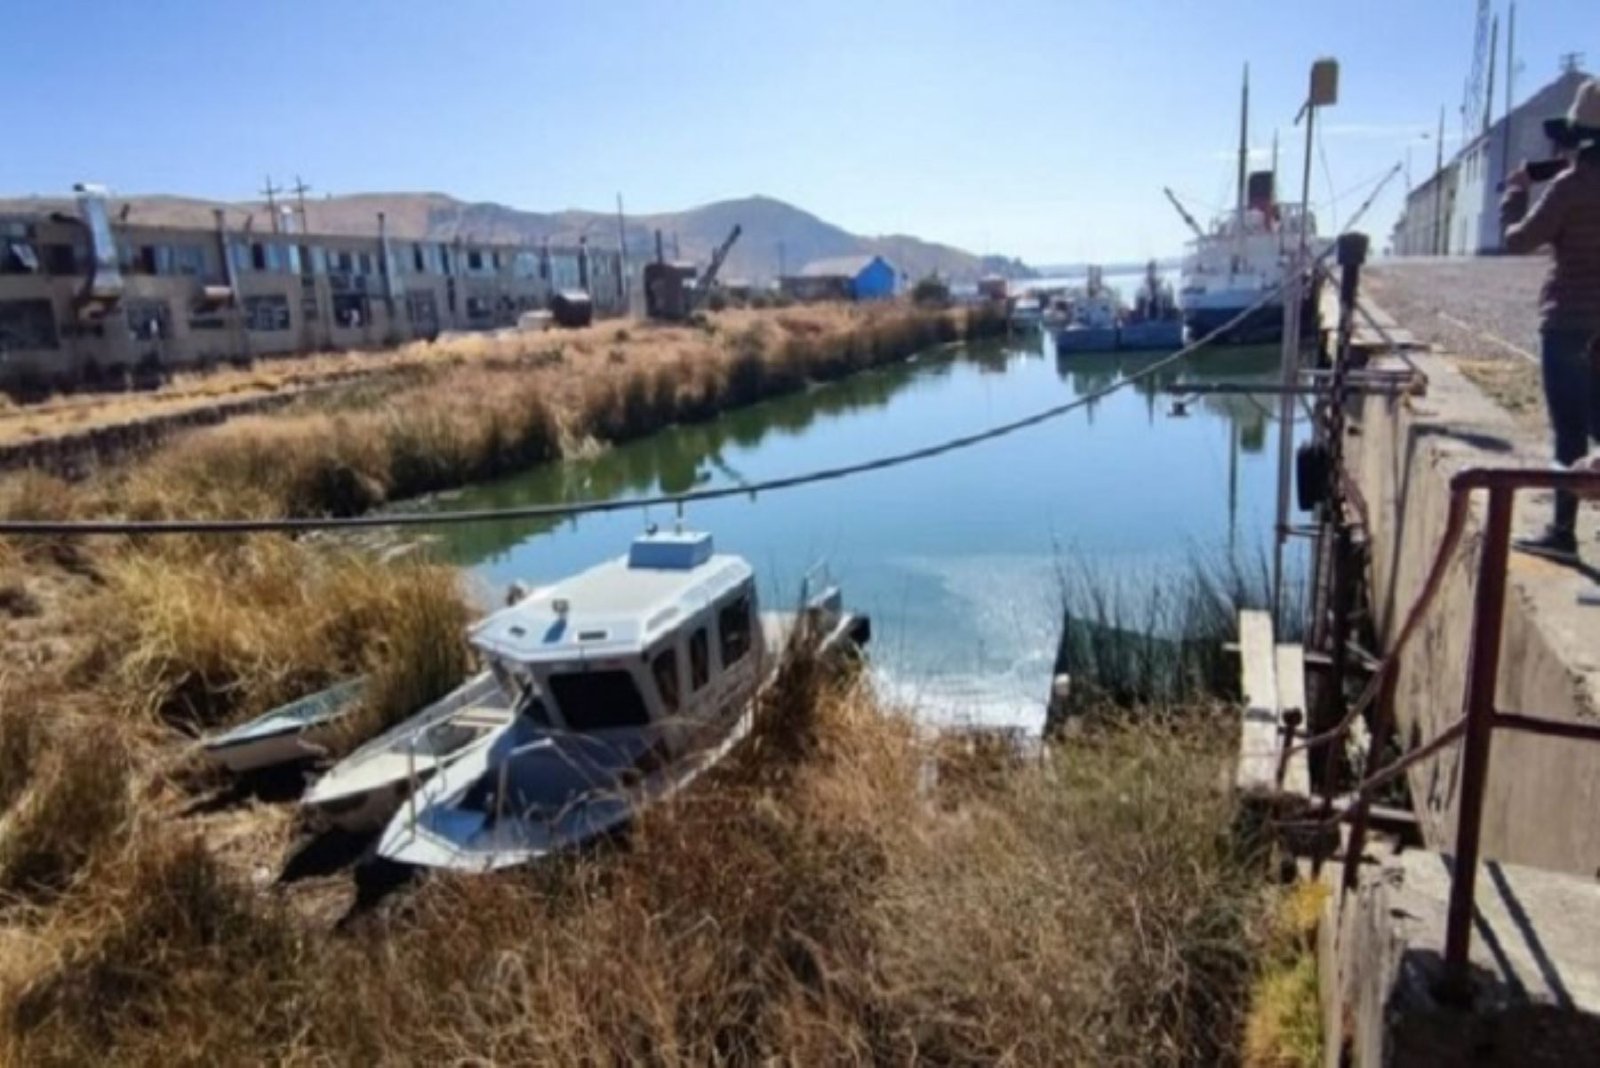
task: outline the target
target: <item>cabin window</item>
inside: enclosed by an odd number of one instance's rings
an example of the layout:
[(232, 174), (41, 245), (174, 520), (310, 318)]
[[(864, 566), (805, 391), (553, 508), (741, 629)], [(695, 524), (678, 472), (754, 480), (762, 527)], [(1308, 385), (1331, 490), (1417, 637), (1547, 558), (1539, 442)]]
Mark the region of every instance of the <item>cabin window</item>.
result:
[(611, 670), (591, 672), (556, 674), (549, 677), (549, 688), (564, 721), (571, 730), (588, 730), (642, 726), (649, 723), (649, 715), (642, 696), (631, 675), (627, 671)]
[(679, 710), (681, 699), (676, 649), (668, 648), (658, 654), (652, 662), (652, 673), (663, 704), (668, 712), (675, 712)]
[(709, 677), (709, 646), (708, 633), (706, 627), (701, 627), (692, 634), (689, 644), (689, 652), (691, 683), (691, 691), (698, 691), (706, 685)]
[(724, 667), (734, 664), (748, 652), (752, 643), (751, 603), (748, 593), (724, 606), (719, 612), (718, 623), (720, 643), (721, 662)]

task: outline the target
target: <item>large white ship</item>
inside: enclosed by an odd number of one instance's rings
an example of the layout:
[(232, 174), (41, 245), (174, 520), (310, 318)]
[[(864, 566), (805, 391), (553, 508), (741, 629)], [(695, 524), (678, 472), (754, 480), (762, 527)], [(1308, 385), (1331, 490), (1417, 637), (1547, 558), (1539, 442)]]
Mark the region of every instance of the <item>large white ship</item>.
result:
[[(1169, 196), (1196, 235), (1181, 268), (1179, 300), (1189, 337), (1198, 338), (1228, 326), (1218, 340), (1229, 343), (1264, 344), (1281, 341), (1285, 322), (1282, 288), (1304, 233), (1307, 256), (1316, 257), (1327, 243), (1317, 235), (1315, 215), (1277, 200), (1275, 170), (1246, 173), (1248, 148), (1248, 78), (1246, 74), (1241, 106), (1237, 199), (1235, 208), (1216, 217), (1209, 230), (1202, 230), (1169, 192)], [(1315, 286), (1304, 288), (1300, 327), (1302, 336), (1314, 336), (1318, 325)]]

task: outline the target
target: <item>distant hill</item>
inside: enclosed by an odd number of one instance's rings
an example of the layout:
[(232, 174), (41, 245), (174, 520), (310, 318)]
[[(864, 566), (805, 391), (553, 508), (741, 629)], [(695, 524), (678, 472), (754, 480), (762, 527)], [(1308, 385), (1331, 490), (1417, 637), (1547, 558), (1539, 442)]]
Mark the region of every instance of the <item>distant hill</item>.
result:
[[(955, 282), (971, 282), (987, 272), (1027, 278), (1033, 274), (1020, 260), (980, 255), (907, 235), (858, 236), (789, 204), (771, 197), (751, 196), (676, 212), (625, 216), (627, 254), (634, 265), (654, 256), (654, 232), (663, 231), (667, 256), (704, 263), (736, 223), (744, 229), (723, 270), (724, 277), (763, 281), (778, 275), (780, 259), (788, 272), (796, 272), (810, 260), (857, 254), (880, 254), (913, 279), (935, 272)], [(549, 213), (530, 212), (491, 202), (469, 203), (440, 193), (364, 193), (308, 200), (309, 230), (327, 233), (374, 234), (377, 213), (383, 211), (392, 237), (449, 240), (457, 236), (478, 240), (575, 244), (580, 236), (601, 247), (616, 248), (618, 219), (614, 213), (571, 210)], [(130, 222), (210, 227), (216, 207), (225, 209), (231, 227), (268, 228), (265, 206), (260, 202), (223, 203), (172, 196), (136, 196), (113, 201), (114, 213), (127, 204)], [(71, 209), (65, 200), (0, 200), (0, 210)]]

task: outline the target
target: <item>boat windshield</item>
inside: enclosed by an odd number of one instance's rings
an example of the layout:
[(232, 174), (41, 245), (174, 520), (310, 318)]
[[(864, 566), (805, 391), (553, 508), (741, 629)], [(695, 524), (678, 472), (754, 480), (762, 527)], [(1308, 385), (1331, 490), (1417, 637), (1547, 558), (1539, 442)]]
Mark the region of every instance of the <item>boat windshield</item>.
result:
[(596, 730), (647, 725), (650, 719), (646, 705), (632, 676), (626, 670), (601, 671), (555, 674), (549, 677), (549, 688), (562, 717), (570, 730)]

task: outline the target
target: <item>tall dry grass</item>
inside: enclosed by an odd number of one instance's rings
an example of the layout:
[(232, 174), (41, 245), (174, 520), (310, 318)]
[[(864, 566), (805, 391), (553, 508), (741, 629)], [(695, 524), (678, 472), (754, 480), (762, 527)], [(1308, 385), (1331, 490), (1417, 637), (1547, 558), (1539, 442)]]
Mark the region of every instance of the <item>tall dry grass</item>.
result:
[(104, 563), (104, 588), (83, 614), (95, 622), (74, 671), (80, 683), (100, 690), (109, 704), (131, 714), (147, 713), (189, 728), (208, 728), (235, 722), (359, 673), (375, 672), (383, 699), (396, 705), (406, 697), (407, 675), (463, 660), (461, 631), (469, 615), (465, 593), (453, 568), (419, 562), (385, 565), (356, 552), (313, 547), (276, 536), (258, 536), (186, 554), (123, 553)]
[(1225, 839), (1229, 802), (1220, 785), (1227, 736), (1203, 716), (1157, 729), (1092, 731), (1005, 775), (927, 787), (929, 748), (917, 730), (856, 689), (789, 704), (773, 745), (756, 745), (681, 802), (648, 815), (627, 848), (490, 877), (428, 879), (404, 905), (334, 938), (315, 937), (270, 899), (229, 879), (201, 848), (166, 835), (133, 836), (102, 878), (76, 886), (52, 916), (46, 940), (62, 949), (0, 988), (0, 1049), (18, 1062), (275, 1063), (1008, 1063), (1155, 1064), (1210, 1063), (1235, 1058), (1251, 951), (1252, 882)]

